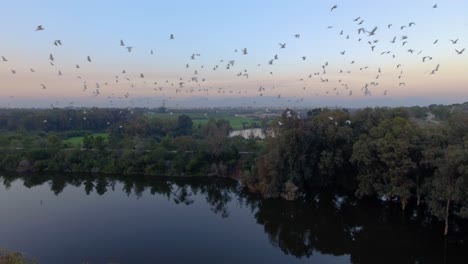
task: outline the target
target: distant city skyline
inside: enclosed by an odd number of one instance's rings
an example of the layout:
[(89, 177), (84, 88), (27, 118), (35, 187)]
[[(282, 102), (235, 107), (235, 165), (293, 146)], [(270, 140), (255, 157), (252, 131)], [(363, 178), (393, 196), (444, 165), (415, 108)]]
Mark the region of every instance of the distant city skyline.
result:
[[(4, 3), (0, 26), (2, 41), (0, 45), (0, 107), (65, 107), (74, 105), (110, 107), (147, 106), (164, 102), (169, 106), (181, 108), (185, 106), (302, 107), (308, 104), (351, 107), (427, 105), (433, 103), (460, 103), (468, 101), (468, 40), (468, 1), (439, 2), (422, 0), (416, 1), (242, 1), (232, 2), (208, 1), (189, 2), (185, 1), (85, 1), (75, 2), (51, 1), (12, 1)], [(40, 24), (45, 30), (35, 31)]]

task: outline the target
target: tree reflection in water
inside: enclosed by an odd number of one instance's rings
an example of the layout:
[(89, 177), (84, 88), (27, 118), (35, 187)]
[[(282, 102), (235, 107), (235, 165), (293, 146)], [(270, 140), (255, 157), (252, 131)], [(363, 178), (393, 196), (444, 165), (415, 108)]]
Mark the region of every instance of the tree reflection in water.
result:
[(195, 203), (195, 197), (204, 197), (212, 212), (224, 218), (229, 217), (229, 211), (234, 201), (241, 206), (250, 208), (258, 224), (262, 225), (272, 245), (279, 248), (284, 254), (292, 255), (298, 258), (308, 258), (316, 252), (333, 256), (349, 255), (352, 263), (464, 263), (468, 258), (468, 247), (462, 239), (467, 237), (466, 223), (459, 221), (455, 228), (459, 232), (446, 240), (440, 235), (443, 225), (425, 213), (425, 208), (411, 208), (403, 213), (398, 204), (389, 204), (375, 199), (359, 200), (345, 191), (323, 190), (301, 200), (292, 202), (276, 199), (266, 199), (244, 192), (235, 181), (215, 178), (182, 178), (119, 176), (63, 175), (24, 175), (4, 174), (0, 179), (5, 187), (9, 188), (14, 180), (21, 180), (27, 188), (48, 184), (55, 195), (59, 195), (67, 186), (82, 187), (87, 196), (94, 192), (101, 196), (110, 191), (115, 191), (115, 186), (123, 186), (123, 191), (129, 196), (157, 195), (165, 197), (176, 204), (189, 206)]

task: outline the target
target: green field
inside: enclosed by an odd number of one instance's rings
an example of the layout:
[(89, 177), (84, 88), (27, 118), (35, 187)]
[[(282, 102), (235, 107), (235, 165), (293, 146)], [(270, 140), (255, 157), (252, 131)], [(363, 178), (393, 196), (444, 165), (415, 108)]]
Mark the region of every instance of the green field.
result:
[(261, 120), (247, 117), (239, 116), (235, 116), (234, 114), (220, 113), (208, 113), (206, 116), (202, 113), (175, 113), (171, 115), (170, 113), (157, 113), (149, 115), (151, 116), (161, 118), (177, 119), (178, 116), (184, 114), (188, 116), (193, 120), (194, 126), (202, 125), (208, 122), (210, 118), (220, 119), (224, 119), (229, 121), (232, 129), (236, 130), (243, 129), (243, 123), (246, 123), (247, 126), (256, 123), (259, 125), (261, 124)]
[[(71, 137), (62, 141), (66, 144), (76, 145), (80, 145), (84, 142), (83, 141), (84, 136), (80, 136), (76, 137)], [(99, 136), (106, 138), (104, 139), (107, 139), (109, 135), (108, 133), (93, 133), (89, 135), (96, 137)]]

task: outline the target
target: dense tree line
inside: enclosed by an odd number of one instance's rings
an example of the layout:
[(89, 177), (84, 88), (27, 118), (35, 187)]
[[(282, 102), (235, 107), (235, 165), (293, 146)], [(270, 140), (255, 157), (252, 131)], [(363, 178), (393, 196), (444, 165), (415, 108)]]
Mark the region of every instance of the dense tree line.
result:
[(354, 191), (357, 197), (374, 196), (387, 201), (400, 203), (402, 210), (410, 203), (427, 206), (434, 215), (444, 220), (446, 224), (445, 234), (447, 234), (450, 214), (468, 218), (468, 114), (464, 111), (451, 111), (444, 121), (435, 123), (416, 119), (412, 109), (398, 108), (393, 109), (381, 108), (367, 108), (351, 114), (347, 111), (316, 109), (308, 112), (307, 117), (302, 117), (292, 110), (286, 110), (273, 126), (275, 137), (267, 138), (262, 152), (243, 174), (242, 181), (252, 191), (258, 192), (267, 197), (281, 197), (293, 200), (306, 194), (311, 187), (338, 184)]
[[(212, 119), (196, 128), (189, 116), (182, 115), (175, 119), (157, 118), (146, 115), (133, 114), (133, 117), (119, 121), (103, 130), (90, 130), (108, 133), (108, 137), (94, 136), (86, 131), (29, 131), (19, 130), (15, 132), (5, 132), (0, 135), (1, 150), (0, 155), (0, 168), (11, 171), (56, 172), (79, 172), (117, 174), (176, 175), (212, 175), (227, 176), (240, 173), (240, 160), (253, 158), (252, 155), (242, 158), (240, 152), (256, 153), (258, 147), (254, 139), (245, 141), (239, 137), (235, 138), (229, 138), (230, 124), (225, 120), (218, 120)], [(63, 142), (70, 135), (84, 135), (82, 145), (74, 145)], [(100, 116), (95, 119), (106, 121), (104, 117)]]

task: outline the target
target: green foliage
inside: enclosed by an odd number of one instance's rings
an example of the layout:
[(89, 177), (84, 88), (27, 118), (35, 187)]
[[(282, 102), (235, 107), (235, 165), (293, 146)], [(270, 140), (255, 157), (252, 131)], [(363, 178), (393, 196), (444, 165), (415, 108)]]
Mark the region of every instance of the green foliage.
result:
[(22, 254), (17, 252), (12, 252), (1, 248), (0, 253), (0, 264), (29, 264), (38, 263), (34, 260), (28, 258)]
[(356, 193), (361, 196), (375, 194), (386, 198), (398, 197), (404, 209), (409, 200), (413, 195), (412, 191), (417, 184), (412, 176), (416, 171), (421, 154), (420, 144), (421, 140), (421, 133), (417, 126), (406, 118), (400, 117), (395, 118), (383, 120), (379, 125), (371, 129), (369, 134), (364, 134), (354, 145), (354, 151), (351, 159), (357, 166), (359, 171), (357, 177), (359, 185)]

